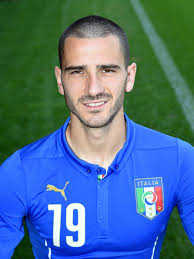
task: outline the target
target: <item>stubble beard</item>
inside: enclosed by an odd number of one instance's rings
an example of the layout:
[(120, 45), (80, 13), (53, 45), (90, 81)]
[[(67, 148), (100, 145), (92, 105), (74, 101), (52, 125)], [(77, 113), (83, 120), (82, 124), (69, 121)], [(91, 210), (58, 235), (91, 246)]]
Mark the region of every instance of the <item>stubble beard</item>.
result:
[[(125, 89), (127, 78), (126, 79), (124, 85), (120, 94), (116, 100), (115, 104), (109, 112), (109, 114), (105, 117), (107, 118), (101, 119), (99, 120), (97, 114), (101, 112), (99, 111), (92, 111), (91, 114), (95, 114), (93, 115), (97, 117), (92, 120), (91, 118), (88, 120), (84, 119), (80, 114), (76, 108), (71, 98), (67, 93), (68, 92), (64, 91), (64, 96), (66, 104), (66, 105), (72, 114), (74, 114), (79, 120), (82, 124), (88, 128), (94, 129), (97, 128), (105, 128), (111, 125), (111, 124), (115, 117), (121, 109), (123, 106)], [(86, 96), (81, 98), (82, 99), (89, 99), (98, 100), (100, 95), (100, 97), (105, 97), (103, 96), (109, 97), (109, 102), (112, 98), (112, 96), (102, 93), (95, 97)]]

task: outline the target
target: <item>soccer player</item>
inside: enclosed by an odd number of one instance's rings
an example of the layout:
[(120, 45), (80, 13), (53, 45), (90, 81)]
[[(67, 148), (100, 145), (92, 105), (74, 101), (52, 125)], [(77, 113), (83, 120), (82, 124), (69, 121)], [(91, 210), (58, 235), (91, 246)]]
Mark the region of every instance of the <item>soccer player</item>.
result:
[(48, 136), (17, 151), (4, 162), (0, 169), (0, 259), (10, 258), (15, 248), (24, 236), (23, 220), (25, 216), (35, 258), (39, 259), (52, 258), (91, 258), (158, 259), (171, 211), (177, 206), (185, 230), (190, 240), (194, 245), (194, 148), (189, 144), (181, 140), (158, 132), (142, 126), (134, 122), (124, 113), (123, 102), (125, 92), (130, 92), (134, 85), (136, 70), (136, 64), (128, 65), (129, 57), (128, 41), (125, 32), (115, 23), (107, 19), (97, 16), (89, 16), (77, 20), (64, 31), (59, 40), (59, 55), (60, 67), (56, 67), (55, 71), (59, 92), (64, 96), (66, 104), (70, 111), (70, 116), (61, 128)]

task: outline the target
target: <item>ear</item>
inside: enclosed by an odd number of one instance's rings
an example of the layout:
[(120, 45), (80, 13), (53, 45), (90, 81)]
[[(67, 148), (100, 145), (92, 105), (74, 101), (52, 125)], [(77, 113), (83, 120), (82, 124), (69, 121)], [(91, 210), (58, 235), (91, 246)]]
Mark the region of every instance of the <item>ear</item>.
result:
[(61, 78), (61, 69), (57, 66), (55, 66), (55, 74), (57, 82), (58, 88), (58, 90), (61, 95), (64, 95), (64, 90)]
[(135, 63), (132, 63), (129, 67), (128, 65), (127, 71), (128, 77), (125, 91), (128, 92), (132, 91), (133, 87), (135, 81), (136, 69), (137, 68)]

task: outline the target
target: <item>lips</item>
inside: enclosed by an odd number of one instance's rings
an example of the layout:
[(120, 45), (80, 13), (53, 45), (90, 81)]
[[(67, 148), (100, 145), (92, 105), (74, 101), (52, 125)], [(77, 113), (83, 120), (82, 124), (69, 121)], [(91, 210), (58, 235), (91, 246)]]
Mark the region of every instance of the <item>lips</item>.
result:
[(99, 106), (104, 104), (106, 102), (104, 101), (100, 101), (102, 102), (90, 103), (85, 104), (85, 105), (93, 107)]
[(90, 108), (96, 108), (104, 106), (104, 104), (108, 101), (100, 101), (96, 102), (84, 103), (84, 105)]

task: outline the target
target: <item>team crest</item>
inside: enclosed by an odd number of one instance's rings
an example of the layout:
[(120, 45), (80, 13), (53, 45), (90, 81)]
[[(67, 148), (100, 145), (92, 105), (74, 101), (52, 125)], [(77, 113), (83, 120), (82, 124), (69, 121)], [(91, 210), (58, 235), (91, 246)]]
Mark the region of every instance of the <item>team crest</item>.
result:
[(144, 178), (136, 179), (134, 180), (136, 199), (136, 209), (138, 213), (147, 218), (152, 220), (154, 218), (161, 213), (164, 209), (164, 201), (163, 188), (162, 177), (157, 177), (155, 178)]

